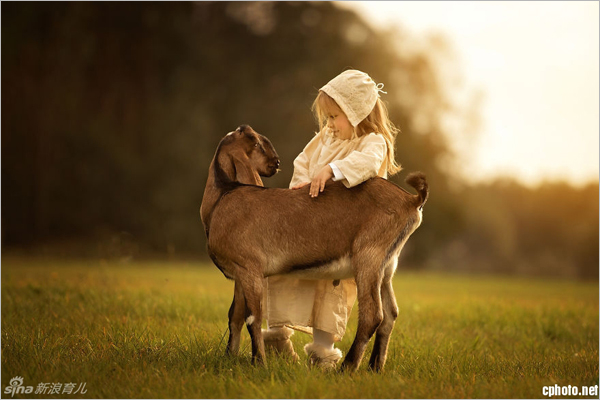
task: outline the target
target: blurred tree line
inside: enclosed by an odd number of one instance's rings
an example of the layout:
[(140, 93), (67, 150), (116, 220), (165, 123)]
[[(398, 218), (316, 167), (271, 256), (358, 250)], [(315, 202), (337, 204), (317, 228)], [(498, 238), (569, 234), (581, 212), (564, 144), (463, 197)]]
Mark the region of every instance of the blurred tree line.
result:
[(374, 30), (356, 14), (327, 2), (118, 2), (2, 3), (2, 250), (25, 249), (69, 255), (123, 258), (154, 255), (205, 257), (205, 238), (198, 212), (212, 155), (222, 136), (244, 122), (271, 139), (282, 158), (282, 172), (264, 183), (270, 187), (286, 187), (292, 175), (294, 159), (313, 135), (317, 125), (309, 109), (319, 87), (346, 68), (365, 70), (378, 82), (384, 82), (391, 118), (402, 131), (397, 140), (397, 158), (405, 170), (391, 179), (401, 185), (406, 173), (417, 169), (427, 173), (431, 191), (423, 225), (410, 240), (402, 257), (404, 267), (598, 278), (598, 184), (579, 189), (563, 184), (551, 184), (533, 190), (504, 180), (490, 185), (466, 186), (452, 170), (457, 163), (448, 140), (453, 135), (475, 135), (477, 130), (477, 102), (462, 108), (453, 101), (451, 50), (442, 37), (417, 38), (401, 30)]

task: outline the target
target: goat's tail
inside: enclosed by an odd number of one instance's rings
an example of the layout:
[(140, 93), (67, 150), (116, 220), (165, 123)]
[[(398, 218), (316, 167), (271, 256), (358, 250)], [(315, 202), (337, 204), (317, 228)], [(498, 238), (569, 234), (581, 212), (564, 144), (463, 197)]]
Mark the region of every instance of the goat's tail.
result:
[(419, 199), (417, 206), (420, 209), (422, 209), (429, 196), (429, 190), (428, 185), (425, 174), (421, 172), (412, 172), (406, 178), (405, 182), (414, 188), (415, 188), (418, 193)]

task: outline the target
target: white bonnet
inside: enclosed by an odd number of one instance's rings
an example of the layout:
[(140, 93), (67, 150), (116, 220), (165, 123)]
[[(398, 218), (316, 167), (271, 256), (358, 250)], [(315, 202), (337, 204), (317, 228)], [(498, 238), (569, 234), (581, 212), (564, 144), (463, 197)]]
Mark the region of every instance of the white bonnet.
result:
[(336, 101), (339, 106), (346, 115), (350, 123), (355, 127), (370, 114), (374, 107), (379, 96), (379, 91), (386, 93), (382, 91), (383, 83), (376, 84), (368, 74), (357, 70), (346, 70), (334, 78), (320, 89)]

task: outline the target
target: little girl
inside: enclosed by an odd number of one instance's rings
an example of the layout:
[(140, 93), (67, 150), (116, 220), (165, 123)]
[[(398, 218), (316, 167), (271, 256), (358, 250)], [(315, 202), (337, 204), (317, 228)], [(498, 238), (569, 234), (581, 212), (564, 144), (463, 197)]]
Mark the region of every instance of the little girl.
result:
[[(320, 130), (294, 161), (294, 172), (290, 185), (290, 189), (298, 189), (310, 184), (309, 195), (314, 198), (323, 192), (327, 180), (341, 181), (348, 189), (376, 176), (385, 178), (401, 170), (394, 157), (394, 146), (397, 130), (389, 120), (386, 107), (379, 97), (383, 84), (377, 85), (366, 73), (356, 70), (346, 70), (321, 88), (313, 104), (313, 111), (318, 119)], [(294, 332), (288, 327), (313, 334), (313, 343), (307, 344), (304, 348), (312, 364), (327, 367), (334, 367), (342, 356), (341, 350), (334, 348), (334, 343), (341, 340), (345, 332), (347, 322), (356, 298), (356, 285), (353, 279), (339, 281), (298, 279), (285, 276), (268, 277), (264, 308), (269, 329), (263, 332), (266, 346), (298, 358), (289, 339)]]

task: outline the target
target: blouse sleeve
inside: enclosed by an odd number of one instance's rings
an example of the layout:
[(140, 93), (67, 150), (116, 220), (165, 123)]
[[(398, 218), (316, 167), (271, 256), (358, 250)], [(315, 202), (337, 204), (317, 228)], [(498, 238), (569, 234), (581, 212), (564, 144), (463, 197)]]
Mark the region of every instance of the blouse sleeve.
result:
[(290, 188), (301, 183), (311, 182), (309, 175), (309, 168), (310, 160), (321, 139), (321, 134), (319, 133), (308, 143), (300, 154), (296, 158), (293, 163), (294, 167), (294, 172), (292, 178), (290, 182), (289, 187)]
[(372, 133), (364, 137), (359, 148), (351, 153), (346, 157), (340, 160), (336, 160), (335, 164), (343, 174), (345, 178), (342, 181), (346, 187), (350, 188), (359, 184), (377, 175), (385, 159), (387, 152), (387, 145), (385, 139), (379, 134)]

